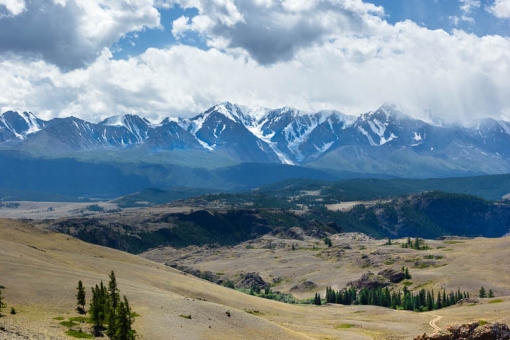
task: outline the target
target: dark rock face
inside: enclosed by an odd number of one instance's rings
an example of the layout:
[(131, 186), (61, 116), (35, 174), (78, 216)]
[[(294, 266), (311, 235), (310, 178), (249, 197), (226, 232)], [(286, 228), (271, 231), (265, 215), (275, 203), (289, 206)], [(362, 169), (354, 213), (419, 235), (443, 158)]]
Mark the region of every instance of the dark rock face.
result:
[(304, 233), (302, 229), (300, 228), (295, 227), (288, 229), (280, 227), (274, 230), (270, 233), (272, 236), (277, 237), (281, 239), (302, 240), (304, 240)]
[(323, 229), (324, 229), (324, 225), (320, 223), (320, 222), (316, 220), (311, 220), (308, 224), (305, 229), (305, 234), (312, 237), (317, 238), (322, 238), (326, 237), (326, 234)]
[(260, 276), (259, 273), (253, 272), (251, 273), (247, 273), (241, 281), (239, 281), (236, 285), (237, 288), (246, 288), (246, 289), (250, 288), (254, 286), (258, 286), (259, 288), (263, 289), (269, 286)]
[(349, 282), (347, 285), (353, 287), (357, 289), (364, 289), (362, 288), (372, 289), (383, 288), (389, 286), (390, 284), (389, 280), (385, 277), (381, 275), (376, 275), (371, 272), (363, 274), (359, 280)]
[(384, 269), (377, 274), (384, 277), (385, 277), (393, 283), (397, 283), (403, 280), (404, 280), (405, 276), (404, 272), (400, 271), (397, 271), (393, 269)]
[(510, 330), (507, 325), (498, 323), (488, 323), (483, 325), (478, 322), (467, 324), (453, 325), (448, 327), (445, 332), (442, 332), (428, 336), (425, 334), (414, 338), (414, 340), (486, 340), (510, 340)]

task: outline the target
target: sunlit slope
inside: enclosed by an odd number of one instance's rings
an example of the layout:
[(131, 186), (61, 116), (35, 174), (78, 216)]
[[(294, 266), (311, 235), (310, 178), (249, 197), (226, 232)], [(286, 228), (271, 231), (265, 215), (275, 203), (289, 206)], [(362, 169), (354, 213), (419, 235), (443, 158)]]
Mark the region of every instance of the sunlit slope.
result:
[[(0, 325), (20, 329), (23, 334), (44, 334), (49, 338), (64, 338), (65, 328), (52, 318), (59, 316), (74, 316), (76, 285), (80, 278), (87, 289), (101, 280), (108, 282), (108, 272), (115, 270), (121, 294), (127, 295), (134, 311), (141, 315), (133, 325), (143, 339), (310, 339), (410, 339), (419, 334), (432, 331), (429, 322), (436, 317), (425, 313), (405, 312), (367, 306), (348, 306), (334, 305), (317, 307), (290, 305), (254, 297), (201, 280), (140, 257), (110, 249), (85, 243), (67, 236), (44, 231), (20, 222), (9, 220), (0, 220), (0, 285), (4, 286), (3, 295), (8, 306), (14, 306), (19, 313), (13, 317), (4, 310), (5, 317), (0, 318)], [(496, 252), (507, 252), (508, 239), (501, 239), (493, 241), (480, 240), (480, 258), (468, 247), (474, 243), (468, 242), (458, 246), (466, 246), (466, 251), (454, 252), (459, 262), (464, 257), (473, 259), (457, 271), (454, 266), (457, 261), (450, 263), (448, 272), (442, 271), (441, 275), (453, 275), (458, 278), (472, 270), (474, 266), (484, 272), (504, 272), (504, 260), (486, 264), (487, 258), (481, 250), (489, 247)], [(503, 296), (503, 302), (494, 305), (485, 303), (470, 307), (455, 307), (438, 311), (444, 317), (438, 324), (443, 327), (451, 321), (466, 321), (482, 319), (499, 320), (510, 311), (510, 302)], [(260, 311), (256, 317), (246, 311)], [(191, 315), (191, 319), (181, 318), (180, 314)], [(508, 275), (504, 274), (500, 278), (505, 281)], [(447, 285), (455, 283), (453, 279)]]

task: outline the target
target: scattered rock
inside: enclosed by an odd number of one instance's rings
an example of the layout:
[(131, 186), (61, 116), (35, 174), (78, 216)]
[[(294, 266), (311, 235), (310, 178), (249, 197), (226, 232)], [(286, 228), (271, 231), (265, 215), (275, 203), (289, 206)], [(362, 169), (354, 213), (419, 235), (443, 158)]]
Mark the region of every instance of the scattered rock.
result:
[(480, 303), (479, 302), (479, 300), (475, 298), (464, 298), (460, 300), (456, 303), (460, 305), (461, 305), (465, 303), (472, 304)]
[(449, 326), (446, 331), (428, 336), (425, 334), (414, 338), (414, 340), (456, 340), (460, 339), (467, 340), (510, 340), (510, 330), (507, 325), (498, 323), (488, 323), (484, 324), (480, 322), (474, 322), (474, 323)]
[(294, 286), (289, 290), (292, 291), (301, 291), (299, 292), (307, 291), (311, 291), (317, 288), (317, 286), (314, 282), (310, 281), (306, 281), (304, 282)]
[(221, 284), (223, 281), (218, 275), (210, 271), (203, 271), (189, 267), (180, 265), (178, 263), (172, 262), (174, 263), (167, 263), (166, 265), (179, 270), (185, 273), (187, 273), (199, 278), (218, 284)]
[(470, 239), (469, 237), (457, 236), (442, 236), (435, 239), (438, 240), (466, 240)]
[(236, 286), (238, 288), (245, 288), (247, 289), (253, 287), (254, 285), (260, 287), (261, 289), (265, 289), (268, 285), (260, 276), (258, 272), (251, 272), (253, 273), (248, 273), (244, 276), (242, 280), (237, 283)]

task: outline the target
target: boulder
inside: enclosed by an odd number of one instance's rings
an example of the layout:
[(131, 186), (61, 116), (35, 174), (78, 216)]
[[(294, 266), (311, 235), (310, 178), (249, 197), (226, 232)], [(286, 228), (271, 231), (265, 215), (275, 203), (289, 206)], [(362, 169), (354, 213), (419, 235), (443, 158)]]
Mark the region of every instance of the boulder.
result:
[(414, 340), (456, 340), (460, 339), (469, 340), (510, 340), (510, 330), (507, 325), (498, 323), (488, 323), (474, 322), (467, 324), (451, 325), (444, 331), (428, 336), (424, 334), (414, 338)]

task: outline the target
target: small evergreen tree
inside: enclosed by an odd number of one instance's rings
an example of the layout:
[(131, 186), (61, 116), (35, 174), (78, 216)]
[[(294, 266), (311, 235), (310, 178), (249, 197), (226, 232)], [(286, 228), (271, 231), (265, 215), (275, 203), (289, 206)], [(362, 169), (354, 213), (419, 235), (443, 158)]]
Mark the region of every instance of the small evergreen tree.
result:
[(112, 340), (135, 340), (135, 332), (132, 328), (132, 324), (134, 321), (127, 297), (125, 295), (123, 301), (119, 301), (115, 315), (116, 315), (114, 322), (115, 322), (115, 326), (110, 328), (115, 329), (115, 331), (111, 337)]
[(482, 286), (479, 291), (479, 297), (481, 298), (485, 298), (487, 297), (487, 293), (484, 287)]
[(90, 318), (95, 327), (96, 331), (102, 330), (109, 312), (108, 306), (109, 307), (108, 291), (101, 280), (99, 287), (96, 283), (95, 289), (93, 286), (92, 289), (92, 298), (89, 309)]
[(112, 270), (109, 276), (110, 280), (108, 286), (108, 297), (109, 299), (107, 319), (108, 327), (107, 336), (113, 337), (116, 333), (116, 316), (117, 308), (119, 304), (120, 300), (119, 292), (114, 271)]
[(6, 304), (4, 303), (4, 299), (2, 295), (2, 291), (0, 288), (0, 315), (1, 317), (1, 313), (2, 309), (6, 307)]
[(488, 295), (489, 298), (493, 298), (494, 297), (494, 293), (493, 293), (492, 289), (490, 289)]
[(86, 293), (83, 285), (81, 280), (78, 281), (78, 282), (76, 298), (77, 298), (77, 309), (79, 313), (83, 314), (85, 313), (86, 297)]
[(330, 238), (328, 237), (327, 236), (324, 240), (324, 242), (328, 247), (332, 247), (332, 242)]

